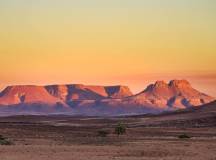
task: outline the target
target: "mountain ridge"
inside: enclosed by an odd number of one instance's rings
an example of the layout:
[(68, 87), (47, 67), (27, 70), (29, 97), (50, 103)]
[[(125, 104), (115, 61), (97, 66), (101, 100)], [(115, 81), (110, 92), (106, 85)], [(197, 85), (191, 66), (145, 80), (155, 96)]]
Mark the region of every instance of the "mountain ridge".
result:
[(52, 85), (41, 86), (31, 85), (15, 85), (6, 87), (0, 94), (0, 110), (3, 108), (15, 107), (20, 108), (26, 111), (30, 110), (33, 105), (36, 111), (38, 105), (42, 112), (48, 108), (58, 108), (73, 113), (88, 114), (92, 115), (97, 114), (123, 114), (132, 113), (136, 114), (141, 113), (155, 113), (163, 111), (182, 109), (203, 105), (215, 100), (214, 98), (203, 93), (193, 88), (187, 80), (172, 80), (167, 83), (164, 81), (157, 81), (153, 84), (148, 85), (143, 91), (137, 94), (133, 94), (130, 90), (129, 87), (120, 85), (112, 86), (85, 85), (81, 84)]

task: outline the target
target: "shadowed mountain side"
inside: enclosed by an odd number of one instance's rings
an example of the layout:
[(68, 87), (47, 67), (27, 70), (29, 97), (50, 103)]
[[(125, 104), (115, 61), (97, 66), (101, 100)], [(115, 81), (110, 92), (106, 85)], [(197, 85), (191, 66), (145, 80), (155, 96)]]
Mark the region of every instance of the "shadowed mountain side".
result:
[(42, 103), (36, 102), (34, 103), (30, 103), (16, 104), (7, 106), (5, 105), (0, 105), (0, 116), (17, 115), (29, 115), (27, 114), (34, 115), (40, 115), (57, 114), (66, 114), (70, 113), (71, 114), (75, 113), (69, 106), (65, 107), (65, 104), (60, 103), (52, 104)]
[(132, 96), (133, 94), (127, 86), (107, 86), (109, 87), (105, 87), (106, 93), (107, 93), (109, 98), (122, 98)]
[(97, 100), (107, 98), (121, 98), (131, 96), (133, 95), (129, 88), (125, 86), (93, 86), (78, 84), (74, 84), (70, 85), (55, 85), (45, 86), (45, 87), (50, 94), (63, 100), (67, 102), (69, 101), (76, 100)]
[[(104, 98), (103, 90), (102, 89), (104, 88), (100, 87), (96, 88), (99, 89), (96, 91), (94, 90), (89, 90), (91, 89), (87, 88), (83, 85), (55, 85), (51, 86), (47, 86), (45, 87), (50, 94), (67, 102), (68, 101), (80, 99), (78, 100), (84, 100), (88, 99), (91, 100)], [(100, 93), (98, 90), (102, 90)]]
[(138, 105), (134, 103), (130, 103), (126, 102), (121, 99), (105, 99), (101, 100), (78, 100), (72, 101), (68, 103), (71, 107), (74, 110), (81, 114), (82, 114), (90, 116), (104, 116), (102, 115), (108, 116), (127, 115), (132, 115), (152, 113), (159, 113), (163, 111), (164, 110), (156, 107), (155, 107), (140, 105)]

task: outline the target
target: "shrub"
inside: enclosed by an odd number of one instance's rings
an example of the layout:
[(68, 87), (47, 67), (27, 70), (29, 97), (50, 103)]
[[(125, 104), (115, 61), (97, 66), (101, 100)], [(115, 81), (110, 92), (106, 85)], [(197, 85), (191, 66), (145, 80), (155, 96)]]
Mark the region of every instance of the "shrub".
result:
[(126, 126), (121, 123), (120, 123), (116, 126), (115, 130), (115, 134), (119, 135), (117, 136), (122, 135), (126, 133)]
[(181, 134), (183, 135), (179, 135), (178, 138), (183, 139), (187, 139), (192, 138), (190, 136), (186, 134)]
[(6, 138), (1, 135), (0, 136), (0, 145), (11, 145), (12, 143), (6, 139)]
[(104, 130), (100, 130), (99, 132), (98, 130), (98, 136), (102, 137), (106, 137), (109, 133), (109, 132)]

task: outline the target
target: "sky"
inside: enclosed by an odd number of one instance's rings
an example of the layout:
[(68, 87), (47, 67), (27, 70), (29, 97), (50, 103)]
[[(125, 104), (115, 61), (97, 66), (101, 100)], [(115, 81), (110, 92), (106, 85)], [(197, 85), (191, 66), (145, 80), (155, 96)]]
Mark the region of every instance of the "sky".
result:
[(118, 84), (127, 85), (136, 93), (144, 89), (146, 85), (157, 80), (184, 79), (188, 79), (192, 84), (196, 88), (211, 95), (216, 97), (216, 0), (90, 0), (0, 0), (0, 88), (3, 89), (6, 85), (23, 84), (34, 84), (38, 85), (51, 84), (76, 83), (107, 85), (113, 85)]

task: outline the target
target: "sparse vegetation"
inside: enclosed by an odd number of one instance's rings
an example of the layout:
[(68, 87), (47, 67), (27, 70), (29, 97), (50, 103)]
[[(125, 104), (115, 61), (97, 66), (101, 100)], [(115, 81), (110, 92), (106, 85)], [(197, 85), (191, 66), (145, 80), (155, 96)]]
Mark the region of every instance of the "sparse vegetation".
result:
[(186, 134), (182, 134), (177, 137), (180, 139), (187, 139), (192, 138), (188, 135)]
[(98, 130), (98, 136), (103, 137), (108, 137), (106, 136), (110, 133), (109, 132), (104, 130), (100, 130), (99, 132)]
[(124, 124), (120, 123), (119, 122), (115, 129), (115, 134), (119, 135), (117, 136), (122, 135), (126, 133), (126, 126)]
[(1, 135), (0, 136), (0, 145), (11, 145), (12, 143), (4, 137)]

